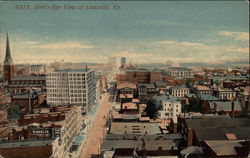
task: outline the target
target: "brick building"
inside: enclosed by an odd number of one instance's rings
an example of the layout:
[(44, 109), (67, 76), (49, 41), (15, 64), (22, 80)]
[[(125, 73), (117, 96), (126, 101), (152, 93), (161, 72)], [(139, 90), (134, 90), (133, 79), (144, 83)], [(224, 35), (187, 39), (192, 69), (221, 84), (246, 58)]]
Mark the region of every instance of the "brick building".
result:
[(126, 102), (128, 103), (122, 103), (121, 106), (121, 113), (126, 114), (139, 114), (139, 105), (136, 103), (130, 102)]
[(121, 82), (123, 83), (117, 83), (116, 92), (116, 101), (119, 102), (123, 103), (126, 102), (132, 102), (132, 99), (135, 98), (135, 97), (137, 93), (137, 88), (135, 84), (126, 82)]
[(128, 82), (136, 84), (139, 83), (153, 83), (161, 80), (161, 72), (159, 71), (152, 71), (145, 69), (132, 69), (130, 70), (124, 70), (126, 71), (122, 74), (118, 74), (117, 77), (117, 81), (120, 82)]
[(56, 107), (49, 109), (39, 109), (33, 112), (35, 114), (29, 114), (22, 117), (18, 120), (18, 126), (12, 129), (3, 139), (0, 143), (0, 155), (7, 158), (16, 158), (16, 154), (20, 158), (44, 158), (59, 157), (61, 158), (68, 157), (72, 142), (74, 138), (77, 134), (82, 125), (81, 107), (71, 106), (69, 107)]
[(6, 88), (7, 90), (11, 92), (11, 94), (17, 94), (24, 91), (28, 89), (30, 89), (34, 88), (42, 90), (45, 89), (46, 82), (46, 78), (45, 75), (42, 75), (38, 76), (16, 76), (11, 79), (9, 84)]
[(249, 118), (243, 118), (213, 117), (215, 118), (212, 117), (208, 118), (179, 118), (178, 121), (178, 130), (183, 137), (185, 142), (187, 146), (193, 146), (191, 145), (199, 146), (204, 145), (204, 141), (213, 140), (220, 140), (218, 141), (227, 140), (231, 140), (231, 134), (235, 141), (236, 140), (243, 140), (247, 137), (249, 136), (250, 130), (250, 123)]

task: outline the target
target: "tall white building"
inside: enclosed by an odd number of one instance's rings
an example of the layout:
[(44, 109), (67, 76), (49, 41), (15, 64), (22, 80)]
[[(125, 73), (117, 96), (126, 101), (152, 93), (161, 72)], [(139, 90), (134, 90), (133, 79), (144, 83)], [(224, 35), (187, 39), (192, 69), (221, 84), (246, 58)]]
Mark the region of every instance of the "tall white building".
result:
[(96, 90), (95, 79), (94, 81), (95, 76), (94, 71), (86, 68), (87, 69), (70, 69), (60, 70), (53, 72), (47, 73), (46, 76), (47, 98), (47, 103), (52, 106), (73, 105), (79, 105), (88, 107), (92, 105), (94, 102), (96, 98)]
[(173, 122), (176, 123), (177, 123), (177, 119), (179, 115), (180, 113), (181, 115), (181, 103), (180, 99), (177, 98), (170, 95), (168, 96), (163, 95), (161, 96), (154, 96), (153, 98), (156, 102), (157, 105), (161, 107), (159, 111), (158, 112), (158, 118), (163, 119), (173, 119)]

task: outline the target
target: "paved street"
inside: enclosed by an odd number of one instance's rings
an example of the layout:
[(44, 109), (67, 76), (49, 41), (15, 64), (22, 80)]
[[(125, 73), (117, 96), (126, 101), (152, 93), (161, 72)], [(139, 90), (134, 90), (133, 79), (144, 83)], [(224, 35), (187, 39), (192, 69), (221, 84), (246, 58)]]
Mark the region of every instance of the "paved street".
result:
[[(100, 153), (100, 144), (102, 144), (102, 143), (105, 127), (104, 128), (106, 121), (107, 115), (109, 111), (109, 105), (110, 107), (109, 99), (110, 95), (108, 94), (107, 93), (104, 97), (102, 102), (98, 108), (98, 110), (96, 114), (95, 113), (95, 118), (93, 119), (92, 126), (89, 131), (90, 131), (87, 138), (86, 143), (83, 148), (82, 152), (80, 156), (82, 158), (90, 158)], [(105, 115), (105, 119), (104, 117)]]

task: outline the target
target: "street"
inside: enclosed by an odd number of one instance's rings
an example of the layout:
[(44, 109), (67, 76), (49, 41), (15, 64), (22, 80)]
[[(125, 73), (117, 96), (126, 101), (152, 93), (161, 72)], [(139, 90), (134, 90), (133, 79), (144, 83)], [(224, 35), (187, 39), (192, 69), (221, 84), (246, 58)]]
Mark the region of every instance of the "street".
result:
[(92, 122), (92, 126), (90, 128), (86, 142), (86, 143), (83, 147), (82, 153), (80, 155), (81, 158), (90, 158), (95, 156), (99, 154), (100, 152), (100, 146), (102, 143), (104, 135), (106, 119), (109, 112), (110, 103), (109, 100), (110, 95), (107, 92), (105, 96), (104, 95), (103, 101), (98, 108), (98, 110)]

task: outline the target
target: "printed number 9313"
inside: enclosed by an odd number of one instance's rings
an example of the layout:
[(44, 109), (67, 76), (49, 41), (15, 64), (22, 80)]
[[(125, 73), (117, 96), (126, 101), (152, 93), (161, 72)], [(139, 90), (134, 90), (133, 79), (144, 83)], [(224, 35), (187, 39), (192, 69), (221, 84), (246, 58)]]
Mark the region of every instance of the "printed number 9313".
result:
[(16, 4), (15, 9), (22, 10), (27, 9), (31, 9), (30, 5), (17, 5)]

